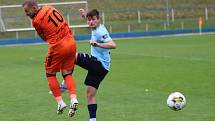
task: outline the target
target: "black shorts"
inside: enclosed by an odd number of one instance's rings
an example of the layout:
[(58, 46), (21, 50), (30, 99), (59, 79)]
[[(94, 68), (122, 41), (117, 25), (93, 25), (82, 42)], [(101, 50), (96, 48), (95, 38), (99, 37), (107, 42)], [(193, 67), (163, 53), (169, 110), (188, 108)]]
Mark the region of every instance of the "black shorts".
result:
[(108, 70), (107, 70), (103, 67), (101, 62), (97, 60), (97, 58), (84, 53), (78, 53), (77, 60), (77, 65), (78, 65), (83, 68), (87, 70), (88, 70), (88, 71), (85, 81), (85, 85), (88, 85), (96, 88), (97, 90), (101, 82), (104, 78), (108, 72)]

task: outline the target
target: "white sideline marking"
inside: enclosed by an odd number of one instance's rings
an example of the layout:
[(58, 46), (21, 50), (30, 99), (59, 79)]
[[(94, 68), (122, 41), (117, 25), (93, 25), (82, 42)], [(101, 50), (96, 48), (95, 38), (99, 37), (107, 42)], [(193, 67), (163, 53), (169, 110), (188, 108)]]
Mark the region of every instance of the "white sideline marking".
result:
[(194, 61), (202, 61), (211, 62), (215, 62), (215, 60), (211, 59), (206, 59), (191, 57), (178, 57), (168, 56), (164, 56), (150, 55), (141, 54), (133, 53), (125, 53), (111, 52), (113, 54), (123, 55), (136, 56), (148, 57), (163, 58), (177, 59), (181, 60)]

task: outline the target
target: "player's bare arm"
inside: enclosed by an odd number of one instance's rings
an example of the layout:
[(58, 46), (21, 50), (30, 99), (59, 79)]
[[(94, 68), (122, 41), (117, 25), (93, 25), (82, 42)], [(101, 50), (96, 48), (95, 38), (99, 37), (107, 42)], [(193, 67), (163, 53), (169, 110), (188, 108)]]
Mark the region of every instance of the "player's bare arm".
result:
[(109, 41), (105, 43), (101, 43), (94, 41), (90, 41), (90, 45), (99, 47), (109, 49), (115, 49), (116, 47), (116, 45), (114, 41), (112, 40), (110, 41)]

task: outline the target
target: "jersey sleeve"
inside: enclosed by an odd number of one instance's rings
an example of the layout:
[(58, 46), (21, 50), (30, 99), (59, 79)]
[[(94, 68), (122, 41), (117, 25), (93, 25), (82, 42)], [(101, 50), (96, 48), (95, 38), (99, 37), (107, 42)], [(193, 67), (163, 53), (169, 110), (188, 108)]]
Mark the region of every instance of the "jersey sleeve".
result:
[(42, 33), (42, 29), (40, 27), (38, 23), (34, 22), (32, 22), (32, 24), (39, 35), (40, 34)]
[(36, 22), (32, 22), (32, 24), (34, 27), (39, 36), (45, 41), (46, 41), (44, 37), (44, 33), (42, 29), (38, 23)]
[(103, 28), (100, 34), (101, 34), (101, 41), (103, 42), (107, 42), (112, 40), (112, 39), (109, 34), (109, 33), (105, 27), (103, 27)]

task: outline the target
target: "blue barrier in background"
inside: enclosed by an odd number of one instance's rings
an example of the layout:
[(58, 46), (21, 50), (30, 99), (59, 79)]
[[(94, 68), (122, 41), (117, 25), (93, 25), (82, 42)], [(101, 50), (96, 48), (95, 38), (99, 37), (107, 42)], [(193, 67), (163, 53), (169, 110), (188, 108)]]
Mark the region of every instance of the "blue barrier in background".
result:
[[(174, 30), (158, 31), (139, 32), (131, 32), (115, 33), (110, 33), (110, 35), (113, 39), (118, 38), (132, 38), (139, 37), (156, 36), (168, 35), (181, 34), (194, 33), (198, 33), (198, 29), (187, 29), (183, 30)], [(39, 43), (43, 43), (44, 41), (40, 38), (21, 38), (17, 39), (0, 39), (0, 45), (7, 45), (24, 44), (28, 44)], [(87, 35), (75, 35), (74, 37), (76, 41), (90, 40), (91, 35), (89, 34), (85, 34)], [(215, 32), (215, 28), (206, 28), (208, 29), (203, 29), (202, 32)]]

